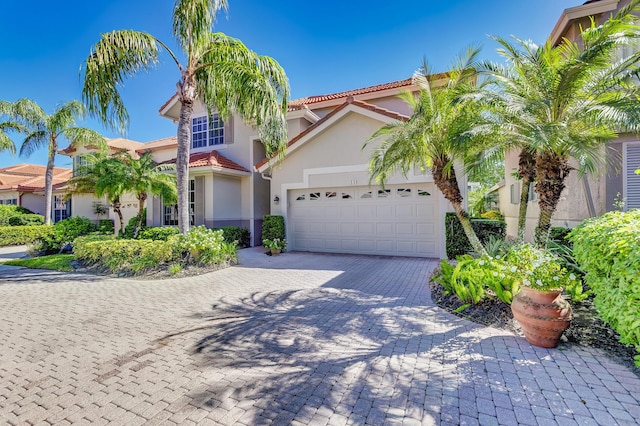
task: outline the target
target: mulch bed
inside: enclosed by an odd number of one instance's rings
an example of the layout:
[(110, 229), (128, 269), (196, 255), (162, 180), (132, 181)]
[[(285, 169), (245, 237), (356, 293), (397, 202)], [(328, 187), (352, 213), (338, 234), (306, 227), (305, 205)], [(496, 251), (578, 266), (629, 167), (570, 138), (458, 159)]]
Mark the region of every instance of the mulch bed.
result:
[[(634, 373), (640, 377), (640, 368), (635, 366), (634, 361), (635, 351), (633, 347), (623, 345), (619, 341), (619, 334), (600, 319), (597, 314), (592, 299), (590, 298), (572, 305), (574, 316), (571, 325), (565, 332), (562, 338), (565, 343), (588, 347), (598, 348), (606, 352), (610, 358), (630, 368)], [(510, 331), (518, 335), (523, 336), (522, 330), (513, 318), (510, 306), (497, 299), (485, 299), (479, 304), (470, 306), (459, 312), (455, 311), (464, 305), (455, 295), (444, 294), (444, 289), (440, 283), (431, 282), (430, 287), (433, 301), (441, 308), (464, 319), (480, 324)]]

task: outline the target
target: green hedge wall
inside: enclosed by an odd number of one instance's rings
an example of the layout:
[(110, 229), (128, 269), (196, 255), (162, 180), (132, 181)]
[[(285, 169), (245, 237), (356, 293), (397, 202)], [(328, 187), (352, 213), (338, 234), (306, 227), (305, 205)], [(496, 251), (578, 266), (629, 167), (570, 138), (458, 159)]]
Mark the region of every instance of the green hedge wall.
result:
[(45, 237), (49, 237), (53, 235), (55, 231), (52, 226), (38, 225), (33, 225), (29, 226), (0, 226), (0, 246), (11, 245), (18, 245), (31, 244)]
[(572, 231), (569, 238), (573, 243), (573, 253), (580, 266), (585, 272), (584, 279), (595, 295), (594, 304), (603, 319), (608, 323), (620, 334), (622, 343), (634, 346), (639, 355), (635, 357), (636, 365), (640, 366), (640, 249), (640, 209), (627, 212), (610, 212), (596, 218), (586, 220)]
[[(445, 218), (446, 251), (448, 259), (454, 259), (458, 256), (470, 253), (472, 248), (465, 234), (461, 224), (455, 213), (447, 212)], [(472, 226), (482, 244), (485, 244), (492, 236), (498, 238), (504, 239), (506, 235), (506, 223), (503, 221), (483, 219), (471, 219)]]
[(262, 232), (262, 239), (264, 240), (268, 239), (269, 240), (278, 239), (285, 240), (285, 226), (284, 217), (279, 215), (265, 215), (263, 219)]

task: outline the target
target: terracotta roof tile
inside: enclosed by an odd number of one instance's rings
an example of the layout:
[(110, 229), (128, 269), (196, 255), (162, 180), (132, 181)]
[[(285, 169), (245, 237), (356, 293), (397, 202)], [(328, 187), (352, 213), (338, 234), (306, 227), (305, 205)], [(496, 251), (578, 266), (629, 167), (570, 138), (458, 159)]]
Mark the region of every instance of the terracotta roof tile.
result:
[(355, 96), (397, 88), (406, 87), (410, 87), (413, 83), (412, 77), (407, 79), (372, 86), (335, 93), (329, 94), (312, 96), (291, 100), (288, 104), (289, 109), (292, 110), (300, 109), (305, 105), (316, 103), (329, 100), (333, 100), (342, 98), (346, 98), (350, 96)]
[[(46, 167), (38, 165), (23, 164), (16, 166), (12, 166), (0, 169), (0, 190), (11, 190), (23, 192), (28, 192), (44, 190), (45, 180), (45, 175)], [(72, 169), (55, 167), (54, 170), (53, 184), (55, 189), (60, 189), (72, 177), (73, 173)], [(33, 172), (39, 172), (36, 174)]]
[(173, 136), (164, 138), (144, 143), (142, 147), (136, 150), (139, 154), (146, 151), (164, 148), (177, 147), (177, 136)]
[[(353, 96), (348, 96), (345, 102), (341, 104), (315, 123), (291, 139), (287, 144), (287, 148), (292, 146), (305, 136), (323, 124), (340, 111), (351, 104), (373, 111), (397, 120), (404, 121), (408, 120), (409, 117), (387, 109), (362, 101), (353, 99)], [(265, 158), (254, 166), (258, 169), (267, 163), (269, 159)]]
[[(195, 153), (190, 155), (189, 164), (189, 168), (210, 166), (211, 167), (217, 167), (244, 172), (248, 172), (250, 171), (216, 151), (209, 152)], [(163, 162), (163, 164), (175, 164), (176, 159), (174, 159)]]

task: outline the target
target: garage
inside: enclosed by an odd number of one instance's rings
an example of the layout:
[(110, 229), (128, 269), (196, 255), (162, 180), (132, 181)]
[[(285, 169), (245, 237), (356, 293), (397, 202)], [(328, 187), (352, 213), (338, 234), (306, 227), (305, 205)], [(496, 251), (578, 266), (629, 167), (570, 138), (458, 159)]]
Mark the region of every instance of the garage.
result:
[(439, 257), (439, 216), (437, 190), (432, 183), (392, 185), (384, 187), (357, 186), (353, 187), (296, 189), (288, 191), (288, 212), (289, 230), (288, 238), (291, 249), (303, 251), (423, 257)]

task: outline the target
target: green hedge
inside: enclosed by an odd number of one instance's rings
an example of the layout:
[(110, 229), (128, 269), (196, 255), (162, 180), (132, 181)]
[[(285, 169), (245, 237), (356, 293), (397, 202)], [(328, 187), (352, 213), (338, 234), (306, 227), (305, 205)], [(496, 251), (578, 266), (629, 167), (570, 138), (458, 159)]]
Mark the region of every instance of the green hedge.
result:
[(144, 229), (140, 232), (139, 239), (146, 239), (163, 241), (167, 241), (170, 236), (179, 234), (179, 229), (176, 227), (149, 227)]
[(49, 254), (57, 253), (66, 245), (73, 242), (77, 237), (89, 234), (98, 230), (98, 226), (86, 217), (74, 216), (55, 223), (52, 227), (54, 232), (42, 238), (42, 246), (39, 248)]
[(35, 214), (29, 210), (23, 207), (14, 205), (0, 205), (0, 226), (19, 226), (42, 225), (44, 222), (44, 217), (41, 215)]
[(42, 225), (37, 226), (31, 225), (33, 226), (0, 226), (0, 246), (11, 245), (20, 245), (31, 244), (45, 237), (53, 235), (54, 231), (53, 227)]
[(279, 215), (266, 215), (263, 217), (262, 234), (262, 240), (272, 240), (277, 239), (284, 240), (286, 236), (285, 233), (285, 228), (284, 217)]
[(250, 243), (250, 231), (245, 228), (243, 228), (236, 226), (226, 226), (228, 227), (219, 228), (223, 231), (223, 235), (225, 242), (230, 243), (236, 242), (238, 247), (249, 247)]
[(160, 265), (169, 263), (176, 260), (177, 256), (169, 242), (148, 240), (116, 239), (112, 236), (87, 236), (77, 238), (74, 242), (74, 255), (88, 265), (103, 267), (112, 272), (137, 273), (149, 269), (155, 268)]
[(586, 220), (572, 231), (569, 238), (573, 243), (573, 253), (580, 266), (585, 272), (585, 280), (595, 295), (594, 304), (603, 319), (613, 327), (621, 336), (620, 341), (625, 344), (634, 346), (639, 355), (635, 356), (636, 364), (640, 367), (640, 318), (638, 314), (640, 306), (640, 238), (640, 209), (627, 212), (611, 212), (597, 218)]
[(113, 219), (100, 219), (98, 222), (98, 231), (102, 234), (113, 234), (114, 232), (114, 223)]
[[(446, 251), (448, 259), (454, 259), (459, 256), (472, 252), (472, 248), (465, 234), (461, 224), (455, 213), (451, 212), (447, 212), (445, 218)], [(506, 223), (503, 221), (483, 219), (471, 219), (472, 226), (482, 244), (486, 244), (491, 237), (504, 239), (506, 235)]]

